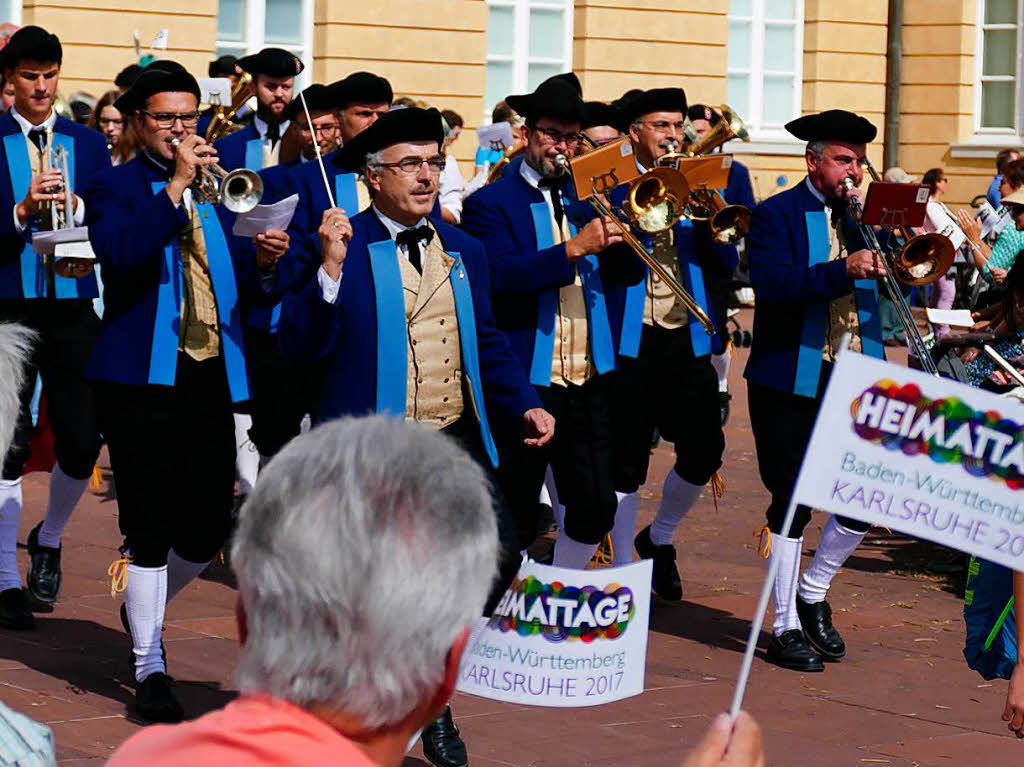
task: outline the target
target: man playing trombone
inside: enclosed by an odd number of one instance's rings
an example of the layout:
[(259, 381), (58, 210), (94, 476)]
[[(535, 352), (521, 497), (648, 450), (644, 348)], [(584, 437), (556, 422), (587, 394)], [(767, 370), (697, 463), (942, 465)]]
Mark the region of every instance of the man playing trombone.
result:
[[(612, 541), (618, 563), (629, 563), (637, 509), (637, 492), (648, 476), (651, 437), (656, 427), (663, 438), (674, 444), (675, 462), (663, 481), (662, 499), (653, 522), (635, 537), (635, 548), (642, 558), (654, 559), (652, 588), (662, 599), (681, 600), (682, 589), (672, 542), (676, 529), (720, 467), (725, 446), (718, 394), (718, 377), (710, 361), (712, 327), (706, 328), (655, 273), (648, 272), (644, 281), (626, 290), (624, 304), (616, 308), (623, 320), (618, 350), (620, 365), (615, 397), (615, 488), (620, 499)], [(713, 261), (720, 270), (732, 272), (738, 262), (735, 246), (714, 244), (707, 222), (681, 218), (669, 229), (649, 236), (639, 232), (654, 259), (666, 267), (694, 299), (707, 318), (711, 313), (702, 265)], [(638, 170), (643, 173), (661, 164), (660, 159), (682, 147), (687, 102), (682, 88), (659, 88), (638, 93), (620, 103), (621, 127), (628, 132)], [(612, 202), (621, 205), (627, 191), (624, 186), (613, 191)]]
[(867, 248), (849, 209), (849, 196), (858, 195), (867, 144), (876, 137), (876, 128), (863, 117), (839, 109), (800, 117), (785, 126), (789, 132), (806, 143), (807, 177), (794, 187), (769, 198), (755, 208), (747, 241), (752, 283), (757, 297), (754, 321), (754, 339), (746, 372), (751, 423), (762, 481), (772, 496), (768, 511), (766, 558), (782, 560), (774, 586), (774, 623), (766, 660), (797, 671), (823, 671), (823, 661), (839, 661), (845, 654), (845, 644), (832, 624), (830, 604), (824, 599), (833, 577), (862, 539), (869, 526), (859, 521), (832, 516), (826, 523), (813, 560), (798, 583), (803, 530), (810, 519), (810, 508), (799, 505), (787, 538), (780, 535), (794, 485), (841, 339), (849, 332), (851, 350), (880, 358), (884, 357), (878, 311), (876, 281), (886, 275), (880, 256)]
[[(99, 294), (94, 273), (64, 275), (54, 271), (52, 257), (37, 253), (32, 244), (33, 233), (52, 227), (55, 219), (80, 227), (87, 208), (75, 190), (84, 188), (111, 163), (102, 134), (57, 116), (52, 106), (61, 72), (62, 46), (57, 37), (34, 25), (18, 29), (2, 52), (3, 79), (14, 86), (15, 104), (0, 117), (0, 233), (3, 244), (0, 260), (0, 321), (15, 321), (30, 327), (38, 334), (21, 394), (21, 408), (14, 440), (4, 462), (0, 491), (0, 628), (31, 629), (35, 625), (21, 581), (16, 558), (16, 542), (22, 505), (21, 473), (28, 458), (33, 427), (30, 406), (38, 371), (55, 441), (56, 463), (50, 477), (49, 499), (44, 520), (29, 533), (28, 548), (31, 561), (27, 581), (33, 609), (52, 609), (61, 585), (61, 535), (90, 478), (101, 446), (92, 390), (82, 377), (99, 325), (91, 300)], [(64, 178), (62, 168), (52, 167), (58, 148), (63, 155), (69, 178)]]
[(465, 200), (462, 226), (484, 243), (491, 268), (496, 322), (508, 335), (521, 364), (545, 406), (556, 418), (560, 427), (549, 451), (530, 451), (521, 447), (521, 436), (512, 430), (498, 439), (503, 451), (499, 477), (516, 514), (523, 549), (537, 536), (537, 498), (550, 462), (565, 519), (554, 548), (554, 565), (583, 570), (614, 523), (616, 501), (612, 480), (611, 372), (615, 369), (614, 335), (605, 306), (609, 289), (641, 279), (638, 261), (627, 251), (609, 251), (623, 236), (611, 221), (573, 213), (579, 206), (564, 160), (577, 152), (585, 106), (571, 79), (560, 75), (543, 82), (533, 94), (507, 97), (507, 104), (525, 118), (523, 162)]
[(137, 158), (102, 175), (87, 194), (91, 241), (103, 267), (106, 313), (86, 374), (96, 382), (99, 413), (117, 487), (119, 528), (126, 539), (118, 566), (126, 583), (121, 618), (132, 642), (138, 714), (152, 721), (178, 721), (184, 713), (171, 688), (160, 636), (166, 603), (198, 576), (223, 545), (229, 530), (233, 495), (235, 446), (232, 405), (250, 398), (242, 333), (242, 317), (247, 301), (258, 302), (274, 287), (273, 263), (287, 250), (287, 234), (273, 231), (252, 242), (231, 236), (233, 216), (209, 197), (209, 175), (216, 161), (215, 149), (194, 133), (198, 120), (199, 86), (182, 67), (148, 71), (117, 102), (118, 109), (133, 120), (141, 145)]

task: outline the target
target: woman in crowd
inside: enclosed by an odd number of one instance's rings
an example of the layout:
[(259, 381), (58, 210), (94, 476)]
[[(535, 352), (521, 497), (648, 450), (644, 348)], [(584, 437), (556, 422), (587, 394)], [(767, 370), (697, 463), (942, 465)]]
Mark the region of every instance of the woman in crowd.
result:
[(130, 127), (122, 114), (113, 104), (119, 95), (117, 90), (110, 90), (99, 99), (93, 112), (89, 125), (102, 133), (106, 139), (111, 158), (111, 164), (115, 166), (123, 164), (132, 158), (135, 153), (135, 148)]
[[(1018, 254), (1024, 247), (1024, 232), (1020, 231), (1011, 223), (1005, 226), (999, 234), (994, 246), (990, 247), (981, 240), (981, 223), (975, 219), (965, 210), (957, 211), (958, 223), (965, 233), (974, 250), (974, 260), (977, 266), (989, 280), (1000, 285), (1007, 277), (1007, 273)], [(1005, 197), (1024, 186), (1024, 158), (1012, 162), (1007, 165), (1000, 183), (999, 192), (1001, 197)]]

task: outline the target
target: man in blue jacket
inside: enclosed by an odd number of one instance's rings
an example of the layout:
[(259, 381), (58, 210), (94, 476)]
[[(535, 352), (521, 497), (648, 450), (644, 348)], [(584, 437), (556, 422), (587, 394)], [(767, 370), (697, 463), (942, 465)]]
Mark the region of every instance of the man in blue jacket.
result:
[(178, 721), (184, 713), (173, 693), (160, 636), (166, 604), (206, 567), (222, 546), (229, 531), (233, 492), (235, 447), (232, 407), (250, 397), (241, 326), (246, 297), (256, 301), (276, 289), (271, 267), (287, 248), (287, 235), (249, 242), (231, 236), (232, 215), (195, 194), (195, 175), (215, 160), (215, 150), (197, 135), (199, 87), (185, 70), (147, 71), (115, 105), (133, 121), (142, 146), (135, 159), (102, 175), (87, 193), (90, 238), (103, 267), (106, 312), (86, 373), (96, 384), (102, 430), (107, 441), (118, 497), (118, 523), (125, 540), (119, 564), (127, 581), (121, 617), (132, 642), (136, 681), (136, 711), (151, 721)]
[(583, 570), (614, 523), (616, 501), (612, 480), (611, 372), (615, 369), (614, 335), (606, 307), (606, 292), (641, 277), (638, 259), (625, 248), (609, 248), (622, 240), (613, 223), (577, 211), (581, 207), (561, 160), (577, 153), (585, 108), (578, 90), (568, 78), (554, 77), (541, 84), (533, 94), (507, 97), (507, 104), (525, 118), (523, 161), (518, 169), (471, 195), (464, 203), (463, 228), (483, 242), (490, 260), (496, 322), (506, 333), (540, 399), (560, 424), (549, 452), (524, 451), (517, 433), (502, 435), (503, 465), (498, 471), (516, 510), (521, 546), (526, 547), (537, 534), (537, 498), (548, 463), (552, 467), (560, 503), (565, 506), (564, 526), (555, 543), (554, 564)]
[(255, 54), (243, 57), (236, 62), (238, 67), (253, 76), (252, 88), (257, 104), (255, 116), (248, 125), (216, 141), (220, 165), (228, 171), (243, 167), (257, 171), (278, 164), (281, 146), (281, 139), (288, 127), (286, 111), (292, 99), (295, 77), (305, 69), (302, 61), (292, 53), (279, 48), (266, 48)]
[[(350, 219), (339, 207), (324, 210), (314, 245), (293, 249), (282, 268), (296, 269), (300, 278), (285, 277), (293, 289), (284, 299), (280, 328), (284, 352), (304, 362), (324, 362), (326, 379), (317, 415), (320, 421), (344, 415), (386, 413), (427, 424), (458, 441), (489, 474), (499, 460), (491, 428), (509, 420), (521, 425), (527, 444), (540, 447), (552, 439), (555, 420), (543, 409), (491, 315), (487, 257), (480, 243), (454, 227), (431, 219), (443, 164), (443, 127), (438, 110), (410, 108), (387, 113), (335, 153), (331, 161), (350, 173), (362, 171), (374, 197), (372, 205)], [(424, 752), (433, 764), (448, 767), (465, 764), (468, 757), (448, 710), (423, 732)], [(492, 607), (518, 565), (514, 545), (503, 572), (506, 580), (492, 589)], [(314, 263), (296, 264), (312, 255)]]
[[(619, 345), (620, 366), (615, 405), (616, 465), (615, 488), (621, 499), (611, 542), (621, 561), (628, 562), (637, 506), (637, 490), (647, 479), (652, 434), (656, 427), (663, 438), (674, 444), (675, 462), (664, 479), (661, 502), (651, 525), (641, 530), (633, 542), (640, 557), (654, 559), (652, 587), (661, 598), (674, 601), (683, 598), (673, 539), (676, 530), (721, 465), (725, 444), (719, 412), (717, 376), (710, 362), (711, 339), (704, 328), (654, 273), (647, 273), (645, 281), (626, 290), (624, 302), (614, 309), (623, 322)], [(712, 263), (721, 271), (736, 267), (736, 248), (713, 243), (707, 223), (680, 219), (670, 230), (651, 235), (636, 231), (654, 257), (663, 264), (709, 316), (714, 315), (707, 295), (704, 265)], [(687, 106), (684, 91), (678, 88), (660, 88), (636, 93), (620, 102), (621, 125), (629, 135), (635, 161), (641, 174), (656, 166), (659, 158), (681, 144)], [(626, 191), (624, 185), (613, 191), (612, 202), (620, 205)]]
[(38, 372), (46, 399), (57, 459), (50, 478), (49, 500), (43, 522), (32, 530), (27, 540), (31, 563), (27, 579), (35, 610), (52, 609), (61, 585), (61, 534), (86, 487), (99, 452), (100, 440), (92, 391), (82, 376), (99, 326), (91, 301), (98, 295), (96, 278), (92, 271), (65, 276), (54, 271), (52, 257), (38, 254), (31, 243), (34, 232), (53, 226), (49, 206), (65, 207), (60, 168), (43, 172), (45, 151), (61, 146), (67, 158), (72, 207), (66, 214), (74, 225), (81, 226), (87, 209), (80, 193), (111, 163), (101, 134), (57, 116), (52, 107), (61, 71), (62, 47), (57, 37), (34, 25), (18, 29), (2, 52), (3, 79), (14, 86), (15, 103), (0, 119), (0, 321), (18, 322), (38, 333), (20, 398), (21, 406), (13, 443), (5, 458), (0, 483), (0, 628), (31, 629), (35, 625), (21, 580), (15, 554), (22, 504), (21, 474), (28, 458), (33, 427), (30, 406)]
[(771, 197), (755, 208), (746, 242), (756, 300), (753, 346), (745, 373), (751, 421), (761, 478), (772, 497), (767, 512), (769, 540), (767, 559), (781, 559), (774, 587), (774, 628), (766, 660), (797, 671), (823, 671), (823, 661), (837, 661), (845, 655), (845, 644), (831, 622), (831, 608), (825, 597), (833, 576), (860, 542), (869, 526), (855, 520), (829, 517), (810, 566), (798, 582), (803, 530), (810, 519), (810, 508), (800, 505), (787, 538), (780, 535), (792, 491), (841, 339), (849, 332), (852, 351), (883, 358), (876, 280), (884, 276), (884, 266), (866, 246), (849, 211), (848, 198), (860, 190), (846, 191), (847, 178), (859, 187), (867, 144), (876, 137), (876, 128), (864, 118), (841, 109), (803, 116), (785, 126), (795, 137), (808, 142), (805, 154), (808, 175), (794, 187)]

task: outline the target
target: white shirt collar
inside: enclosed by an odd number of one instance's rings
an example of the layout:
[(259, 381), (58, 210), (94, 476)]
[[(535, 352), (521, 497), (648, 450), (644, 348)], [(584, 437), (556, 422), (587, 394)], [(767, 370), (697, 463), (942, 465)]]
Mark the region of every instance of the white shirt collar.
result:
[(827, 207), (831, 207), (825, 197), (811, 182), (809, 176), (805, 176), (805, 183), (808, 189), (816, 199)]
[(44, 129), (54, 126), (57, 118), (56, 113), (52, 108), (48, 117), (43, 122), (38, 125), (34, 125), (18, 113), (14, 106), (11, 106), (9, 111), (18, 124), (25, 136), (33, 129)]
[[(254, 116), (253, 123), (259, 134), (262, 140), (266, 140), (266, 136), (269, 124), (258, 116)], [(286, 130), (291, 121), (285, 121), (280, 123), (279, 134), (282, 138)]]
[(536, 189), (539, 189), (539, 183), (541, 179), (541, 174), (524, 160), (521, 164), (520, 169), (520, 175), (530, 186)]
[(645, 174), (649, 170), (643, 166), (640, 162), (636, 155), (634, 153), (634, 160), (635, 164), (641, 175)]
[(372, 209), (380, 221), (386, 228), (392, 240), (394, 240), (400, 232), (404, 231), (428, 224), (428, 217), (421, 218), (413, 227), (405, 226), (392, 219), (379, 211), (375, 205), (371, 205)]

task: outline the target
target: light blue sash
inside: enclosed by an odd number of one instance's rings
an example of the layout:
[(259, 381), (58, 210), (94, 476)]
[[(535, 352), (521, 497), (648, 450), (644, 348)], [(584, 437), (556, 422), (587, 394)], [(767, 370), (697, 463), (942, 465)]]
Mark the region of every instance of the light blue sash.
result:
[[(32, 174), (25, 135), (19, 132), (4, 137), (4, 145), (14, 199), (21, 200), (27, 194), (31, 181)], [(29, 236), (20, 254), (22, 293), (25, 298), (41, 298), (47, 296), (47, 272), (44, 256), (35, 252)], [(79, 278), (63, 277), (54, 273), (54, 297), (58, 299), (79, 298)], [(54, 145), (63, 147), (68, 161), (69, 183), (75, 189), (74, 139), (66, 134), (53, 133)], [(83, 279), (94, 280), (91, 275)]]
[[(394, 240), (382, 240), (369, 245), (368, 250), (375, 295), (377, 326), (377, 355), (376, 412), (404, 418), (407, 398), (407, 327), (401, 275)], [(460, 337), (462, 361), (476, 408), (483, 445), (493, 465), (497, 467), (498, 459), (497, 450), (489, 427), (481, 379), (471, 286), (459, 253), (448, 252), (456, 260), (448, 277), (452, 287)]]
[[(599, 269), (599, 263), (596, 255), (588, 255), (578, 260), (577, 266), (581, 279), (588, 319), (588, 331), (591, 355), (597, 372), (601, 375), (615, 368), (615, 354)], [(529, 377), (532, 385), (550, 387), (553, 363), (555, 326), (558, 309), (558, 289), (552, 289), (538, 294), (537, 327)], [(546, 202), (537, 202), (530, 205), (538, 251), (555, 246), (550, 210)], [(576, 227), (569, 221), (570, 235), (575, 235)]]
[(245, 152), (244, 167), (253, 170), (262, 170), (264, 165), (263, 143), (261, 138), (247, 140), (245, 147)]
[[(196, 204), (205, 240), (211, 282), (217, 305), (220, 328), (220, 343), (232, 401), (238, 402), (250, 399), (243, 348), (242, 328), (234, 270), (226, 238), (213, 204), (200, 202)], [(157, 288), (157, 300), (148, 379), (148, 383), (174, 386), (181, 320), (180, 313), (182, 297), (181, 256), (179, 242), (177, 238), (164, 247), (160, 282)], [(155, 195), (165, 187), (164, 181), (151, 183)]]
[[(817, 395), (828, 314), (828, 302), (815, 302), (805, 309), (800, 345), (797, 355), (797, 363), (793, 393), (799, 395), (813, 398)], [(808, 240), (808, 266), (812, 267), (827, 262), (830, 254), (830, 247), (828, 229), (830, 225), (826, 211), (806, 211), (805, 217)]]

